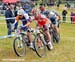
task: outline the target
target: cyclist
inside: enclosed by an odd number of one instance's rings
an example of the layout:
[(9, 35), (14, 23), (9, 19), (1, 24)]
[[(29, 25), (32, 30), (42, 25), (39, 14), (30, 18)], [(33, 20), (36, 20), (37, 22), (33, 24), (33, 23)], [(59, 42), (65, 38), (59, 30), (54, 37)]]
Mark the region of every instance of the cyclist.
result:
[(21, 28), (21, 30), (27, 31), (27, 36), (29, 37), (30, 43), (30, 48), (33, 48), (32, 36), (31, 35), (29, 30), (28, 30), (30, 23), (30, 19), (27, 13), (26, 13), (22, 8), (19, 10), (18, 11), (15, 21), (14, 25), (17, 25), (18, 21), (21, 20), (22, 24), (20, 28)]
[(51, 22), (49, 20), (45, 15), (41, 14), (36, 10), (34, 10), (31, 12), (35, 15), (31, 18), (35, 20), (36, 20), (37, 26), (38, 27), (42, 28), (44, 31), (48, 39), (48, 45), (50, 45), (50, 49), (53, 49), (53, 46), (51, 42), (51, 36), (49, 32), (49, 27), (48, 26)]
[(48, 17), (49, 13), (49, 11), (45, 9), (45, 7), (43, 6), (44, 5), (40, 6), (39, 10), (40, 8), (40, 13), (43, 14)]
[(56, 12), (52, 11), (51, 11), (49, 16), (51, 17), (49, 17), (52, 23), (54, 28), (56, 29), (58, 35), (60, 33), (59, 30), (59, 23), (60, 17)]
[(56, 12), (52, 11), (45, 10), (45, 7), (44, 6), (40, 6), (40, 10), (41, 12), (39, 13), (43, 14), (48, 18), (49, 18), (53, 25), (53, 26), (56, 30), (59, 35), (59, 27), (58, 29), (59, 23), (58, 23), (60, 19), (60, 17)]

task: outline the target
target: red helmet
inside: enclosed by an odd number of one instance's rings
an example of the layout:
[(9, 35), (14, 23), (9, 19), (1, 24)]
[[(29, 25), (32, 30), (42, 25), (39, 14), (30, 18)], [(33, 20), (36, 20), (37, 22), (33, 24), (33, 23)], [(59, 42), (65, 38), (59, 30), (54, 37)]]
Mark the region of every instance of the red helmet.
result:
[(32, 9), (31, 13), (34, 14), (35, 14), (36, 10), (37, 9)]
[(44, 6), (40, 6), (40, 10), (43, 11), (45, 10), (45, 7)]
[(33, 9), (32, 12), (32, 14), (39, 14), (39, 13), (38, 9)]

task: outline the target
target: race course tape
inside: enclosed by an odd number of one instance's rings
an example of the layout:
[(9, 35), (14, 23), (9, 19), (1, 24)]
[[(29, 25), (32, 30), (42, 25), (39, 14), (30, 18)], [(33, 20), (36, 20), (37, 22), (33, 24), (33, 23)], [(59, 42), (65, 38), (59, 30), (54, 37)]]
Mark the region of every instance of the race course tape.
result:
[(15, 19), (17, 17), (6, 18), (2, 17), (1, 19), (0, 17), (0, 20), (4, 20)]
[[(0, 17), (0, 20), (4, 20), (15, 19), (16, 17), (4, 18), (6, 17)], [(67, 17), (68, 18), (75, 17), (75, 16), (64, 16), (60, 15), (60, 17)]]
[(4, 38), (14, 37), (16, 35), (14, 34), (10, 35), (2, 36), (0, 36), (0, 39), (6, 39)]

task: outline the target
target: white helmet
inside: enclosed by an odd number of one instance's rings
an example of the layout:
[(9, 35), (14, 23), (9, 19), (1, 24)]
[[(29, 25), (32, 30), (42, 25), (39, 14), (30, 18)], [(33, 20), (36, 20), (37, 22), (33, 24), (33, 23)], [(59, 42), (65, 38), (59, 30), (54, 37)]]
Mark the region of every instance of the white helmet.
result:
[(25, 11), (22, 9), (18, 10), (18, 13), (16, 14), (20, 15), (24, 15)]
[(51, 10), (50, 15), (54, 15), (56, 14), (52, 11)]

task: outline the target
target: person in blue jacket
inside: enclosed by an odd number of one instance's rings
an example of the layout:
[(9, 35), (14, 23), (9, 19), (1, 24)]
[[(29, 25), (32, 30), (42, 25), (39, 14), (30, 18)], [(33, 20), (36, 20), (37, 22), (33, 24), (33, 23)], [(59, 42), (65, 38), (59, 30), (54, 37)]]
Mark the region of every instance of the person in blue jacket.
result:
[[(6, 10), (5, 13), (6, 22), (8, 31), (8, 35), (11, 35), (12, 31), (12, 25), (15, 21), (15, 17), (14, 19), (15, 15), (14, 4), (12, 3), (10, 4), (9, 5), (9, 9)], [(7, 19), (9, 18), (14, 18), (12, 19)], [(15, 28), (17, 28), (16, 26)]]

